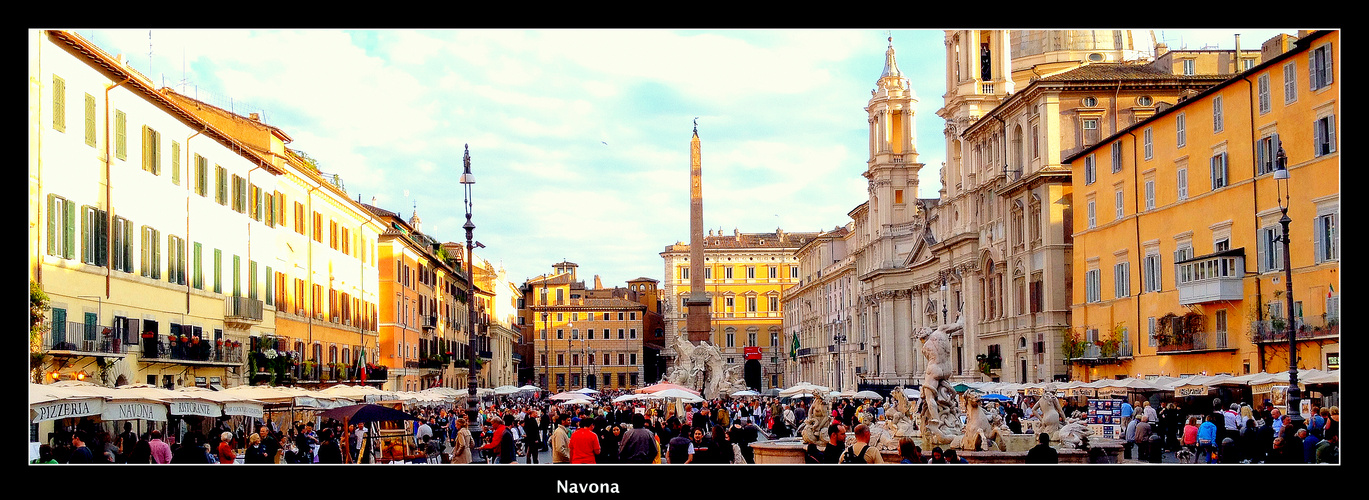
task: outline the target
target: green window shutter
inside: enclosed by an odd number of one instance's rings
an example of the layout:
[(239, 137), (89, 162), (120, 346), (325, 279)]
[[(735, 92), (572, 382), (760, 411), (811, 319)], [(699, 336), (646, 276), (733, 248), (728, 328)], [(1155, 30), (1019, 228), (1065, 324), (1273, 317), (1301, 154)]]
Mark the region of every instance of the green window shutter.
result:
[(46, 237), (47, 235), (46, 251), (48, 255), (57, 255), (57, 250), (55, 238), (58, 224), (56, 208), (61, 202), (55, 195), (49, 194), (47, 205), (47, 226)]
[(125, 160), (127, 147), (126, 140), (126, 116), (124, 112), (116, 110), (115, 117), (115, 136), (116, 140), (115, 149), (115, 157), (121, 160)]
[(75, 259), (75, 251), (76, 241), (75, 237), (76, 219), (76, 214), (74, 202), (69, 200), (62, 200), (66, 208), (62, 212), (65, 217), (63, 245), (63, 257), (67, 259)]
[(241, 286), (240, 275), (241, 271), (240, 266), (240, 257), (234, 254), (233, 259), (232, 275), (233, 289), (233, 295), (236, 297), (241, 297)]
[(264, 275), (265, 281), (265, 302), (268, 304), (274, 304), (274, 281), (272, 268), (270, 266), (266, 266)]
[(214, 282), (213, 291), (216, 293), (222, 293), (222, 282), (221, 278), (222, 260), (222, 251), (219, 249), (214, 249)]
[(178, 142), (172, 140), (171, 147), (171, 178), (174, 185), (180, 185), (180, 169), (179, 156), (180, 146)]
[(93, 147), (97, 145), (96, 114), (96, 102), (95, 97), (89, 94), (85, 94), (85, 143)]
[(54, 345), (66, 341), (66, 309), (53, 308), (51, 311), (52, 313), (51, 327), (53, 343)]
[(83, 207), (81, 222), (82, 245), (81, 260), (84, 263), (91, 263), (93, 260), (92, 250), (93, 246), (91, 222), (90, 207)]
[(97, 260), (97, 264), (101, 266), (109, 266), (109, 261), (108, 257), (109, 249), (109, 213), (104, 211), (97, 210), (96, 212), (98, 231), (98, 247), (96, 250)]
[(248, 268), (248, 294), (249, 298), (256, 299), (257, 297), (257, 263), (254, 261), (249, 261)]
[(152, 263), (152, 279), (160, 279), (161, 275), (160, 272), (161, 268), (160, 253), (160, 232), (154, 229), (152, 232), (150, 240), (152, 243), (152, 255), (151, 259)]
[(192, 283), (194, 288), (202, 290), (204, 289), (203, 280), (202, 257), (202, 243), (196, 242), (193, 246), (193, 272)]
[(65, 132), (65, 83), (63, 79), (55, 75), (53, 77), (53, 128), (59, 132)]

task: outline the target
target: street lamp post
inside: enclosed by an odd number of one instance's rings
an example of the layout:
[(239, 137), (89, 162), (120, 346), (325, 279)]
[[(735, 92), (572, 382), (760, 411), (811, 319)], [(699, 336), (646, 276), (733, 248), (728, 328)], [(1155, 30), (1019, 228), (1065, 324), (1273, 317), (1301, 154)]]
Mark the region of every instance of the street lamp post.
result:
[(1289, 356), (1289, 384), (1287, 399), (1291, 425), (1299, 429), (1302, 425), (1303, 419), (1300, 413), (1301, 392), (1298, 385), (1298, 350), (1294, 320), (1294, 310), (1289, 231), (1291, 220), (1288, 214), (1290, 190), (1288, 186), (1289, 174), (1286, 166), (1287, 157), (1280, 143), (1276, 156), (1276, 169), (1273, 176), (1276, 183), (1276, 193), (1282, 215), (1280, 221), (1282, 233), (1278, 238), (1283, 244), (1283, 265), (1285, 273), (1285, 289), (1287, 308), (1286, 320)]
[(847, 340), (847, 335), (841, 329), (841, 323), (839, 312), (837, 318), (832, 324), (833, 332), (833, 339), (837, 356), (837, 370), (836, 390), (840, 393), (843, 389), (844, 380), (842, 374), (843, 365), (842, 360), (843, 350), (843, 345)]
[[(567, 349), (565, 357), (568, 362), (572, 360), (571, 358), (572, 354), (574, 337), (578, 336), (573, 327), (573, 323), (567, 323), (566, 329), (570, 331), (567, 332)], [(569, 391), (571, 386), (569, 365), (566, 366), (565, 381), (565, 390)]]
[(470, 289), (466, 297), (468, 318), (467, 342), (467, 413), (469, 422), (476, 422), (478, 418), (477, 380), (474, 366), (476, 357), (475, 346), (475, 326), (476, 322), (474, 304), (475, 283), (473, 279), (472, 258), (474, 225), (472, 221), (472, 187), (475, 182), (471, 169), (469, 148), (466, 144), (463, 159), (464, 171), (460, 178), (460, 182), (463, 186), (466, 221), (463, 226), (466, 234), (466, 267), (468, 282)]

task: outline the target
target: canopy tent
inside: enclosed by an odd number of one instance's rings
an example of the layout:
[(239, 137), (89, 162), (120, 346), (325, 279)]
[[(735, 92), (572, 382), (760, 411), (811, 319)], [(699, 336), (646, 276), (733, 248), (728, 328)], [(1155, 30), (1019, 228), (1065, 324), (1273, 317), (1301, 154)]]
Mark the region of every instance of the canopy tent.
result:
[(668, 389), (678, 389), (690, 392), (696, 395), (700, 395), (700, 392), (687, 387), (669, 383), (664, 382), (638, 389), (634, 392), (646, 394)]
[(747, 389), (742, 389), (729, 394), (734, 397), (758, 396), (761, 394), (753, 390)]
[(589, 395), (598, 394), (600, 391), (585, 387), (587, 388), (582, 388), (573, 392)]
[(852, 398), (857, 399), (871, 399), (882, 400), (883, 396), (873, 391), (868, 390), (864, 390), (855, 393), (851, 395)]
[(520, 392), (539, 392), (542, 390), (536, 386), (530, 385), (525, 385), (518, 388)]
[(374, 404), (358, 404), (329, 409), (322, 412), (318, 415), (323, 418), (331, 418), (343, 421), (368, 423), (378, 421), (400, 421), (415, 420), (417, 419), (408, 413), (385, 406)]
[(30, 418), (33, 423), (73, 417), (99, 416), (104, 410), (105, 396), (92, 392), (75, 390), (56, 384), (40, 384), (30, 383), (29, 390)]
[(191, 386), (180, 388), (175, 391), (192, 394), (204, 399), (217, 402), (223, 405), (223, 414), (229, 416), (246, 416), (261, 419), (264, 415), (264, 403), (256, 400), (200, 387)]
[(515, 386), (509, 385), (503, 385), (505, 386), (500, 386), (493, 389), (496, 395), (509, 395), (516, 394), (520, 392), (520, 388)]
[(649, 399), (645, 396), (651, 396), (644, 394), (628, 394), (616, 397), (617, 398), (612, 399), (612, 402), (617, 403), (626, 402), (644, 399)]

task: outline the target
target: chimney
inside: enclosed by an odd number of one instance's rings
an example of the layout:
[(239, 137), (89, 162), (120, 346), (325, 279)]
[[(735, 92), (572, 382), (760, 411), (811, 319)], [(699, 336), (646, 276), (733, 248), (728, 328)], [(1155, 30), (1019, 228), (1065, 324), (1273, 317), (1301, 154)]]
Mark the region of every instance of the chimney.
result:
[(596, 290), (599, 289), (603, 289), (600, 276), (596, 274), (594, 277), (594, 287)]
[(1158, 59), (1169, 52), (1168, 45), (1164, 43), (1159, 43), (1155, 45), (1155, 49), (1156, 55), (1154, 56)]
[(249, 119), (253, 121), (260, 122), (260, 118), (259, 113), (254, 112), (249, 114)]

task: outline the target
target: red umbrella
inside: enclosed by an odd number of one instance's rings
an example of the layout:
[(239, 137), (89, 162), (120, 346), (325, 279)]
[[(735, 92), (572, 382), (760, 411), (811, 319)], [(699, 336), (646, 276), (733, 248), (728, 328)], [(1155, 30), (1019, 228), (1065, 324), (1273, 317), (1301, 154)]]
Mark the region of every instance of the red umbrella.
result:
[(700, 395), (699, 391), (686, 387), (675, 384), (663, 382), (639, 389), (634, 392), (639, 393), (648, 394), (670, 389), (678, 389), (686, 391), (696, 395)]

